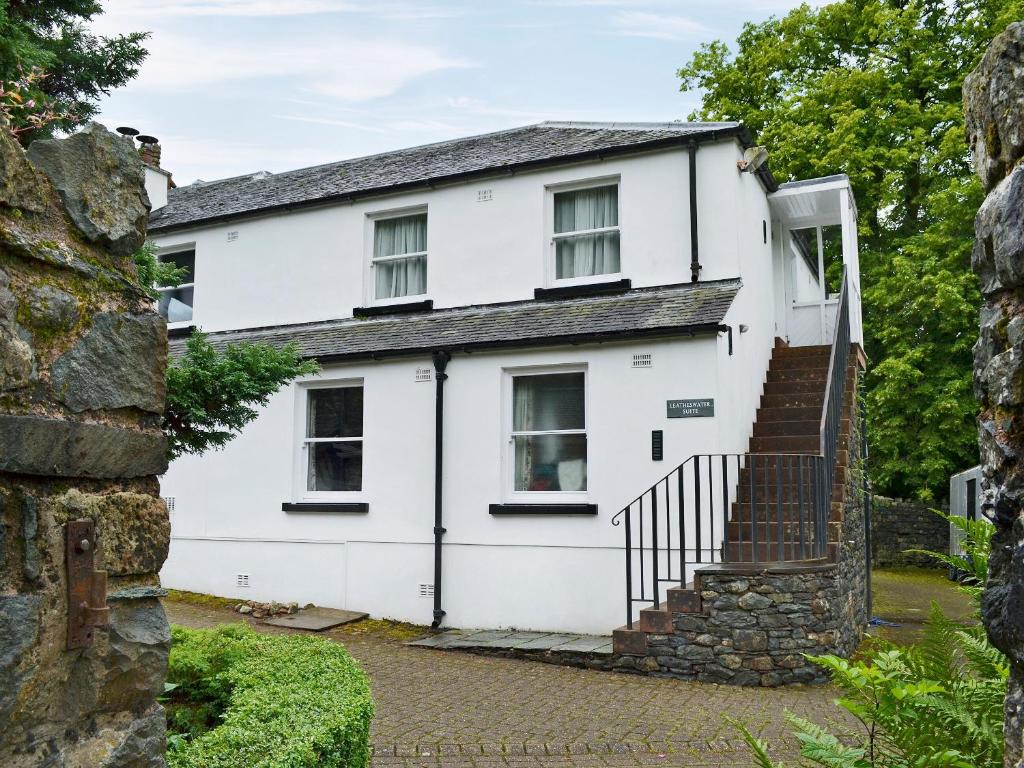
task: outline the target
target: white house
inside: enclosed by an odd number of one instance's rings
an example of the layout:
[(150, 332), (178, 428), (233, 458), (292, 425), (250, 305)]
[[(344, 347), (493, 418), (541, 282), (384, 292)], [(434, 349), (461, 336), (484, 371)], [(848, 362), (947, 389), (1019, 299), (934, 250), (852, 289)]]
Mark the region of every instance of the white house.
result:
[[(162, 576), (165, 586), (245, 599), (309, 602), (419, 623), (607, 633), (622, 624), (627, 585), (621, 510), (668, 474), (676, 479), (666, 503), (690, 507), (660, 530), (662, 545), (640, 544), (630, 566), (633, 589), (641, 567), (683, 565), (677, 584), (708, 560), (809, 560), (828, 556), (824, 522), (810, 520), (773, 552), (756, 542), (758, 525), (774, 534), (771, 518), (749, 520), (753, 546), (743, 551), (742, 482), (759, 469), (748, 455), (800, 455), (823, 463), (828, 456), (823, 375), (816, 373), (804, 402), (785, 402), (796, 428), (757, 433), (758, 412), (789, 391), (770, 392), (769, 365), (778, 349), (815, 346), (827, 366), (834, 337), (861, 342), (855, 211), (848, 180), (840, 176), (777, 186), (742, 125), (731, 123), (546, 123), (276, 174), (265, 172), (171, 189), (149, 224), (161, 258), (191, 267), (187, 284), (165, 291), (162, 303), (177, 354), (190, 327), (202, 328), (218, 348), (239, 341), (291, 342), (322, 364), (322, 373), (280, 390), (252, 424), (222, 451), (176, 459), (161, 483), (172, 509), (172, 545)], [(846, 292), (840, 292), (839, 262), (846, 267)], [(802, 459), (777, 472), (804, 472)]]

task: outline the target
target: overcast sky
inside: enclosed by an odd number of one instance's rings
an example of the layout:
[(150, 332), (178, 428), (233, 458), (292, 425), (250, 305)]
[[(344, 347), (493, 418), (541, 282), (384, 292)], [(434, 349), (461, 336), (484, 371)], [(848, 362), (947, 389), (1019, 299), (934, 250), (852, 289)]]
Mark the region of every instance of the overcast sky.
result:
[(696, 95), (679, 93), (675, 72), (702, 40), (734, 40), (745, 20), (760, 20), (799, 4), (793, 0), (529, 0), (423, 0), (419, 2), (373, 2), (361, 0), (106, 0), (94, 27), (102, 34), (150, 30), (149, 56), (136, 80), (104, 99), (99, 119), (110, 128), (126, 124), (161, 139), (164, 165), (180, 184), (261, 170), (278, 171), (547, 120), (666, 121), (685, 118), (696, 103)]

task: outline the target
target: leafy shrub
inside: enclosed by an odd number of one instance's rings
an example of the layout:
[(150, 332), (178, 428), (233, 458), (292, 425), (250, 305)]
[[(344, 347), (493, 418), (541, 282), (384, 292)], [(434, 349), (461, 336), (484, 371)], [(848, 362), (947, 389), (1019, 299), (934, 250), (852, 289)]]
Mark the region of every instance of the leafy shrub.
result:
[[(856, 717), (865, 728), (861, 739), (839, 738), (808, 720), (787, 713), (801, 747), (802, 765), (835, 768), (1000, 768), (1003, 764), (1003, 702), (1008, 676), (1008, 659), (988, 641), (983, 626), (963, 626), (947, 619), (934, 602), (920, 644), (904, 649), (875, 639), (863, 660), (851, 661), (834, 656), (808, 657), (828, 670), (843, 694), (837, 703)], [(953, 557), (940, 553), (928, 553), (957, 570), (962, 576), (961, 588), (972, 596), (980, 608), (993, 526), (987, 520), (970, 521), (938, 513), (960, 528), (965, 536), (962, 546), (965, 557)], [(771, 761), (766, 745), (737, 723), (760, 768), (786, 768)]]
[(166, 703), (170, 733), (168, 763), (171, 768), (299, 768), (324, 765), (329, 768), (365, 768), (369, 763), (369, 729), (373, 707), (367, 678), (342, 646), (321, 638), (305, 636), (265, 636), (239, 624), (212, 630), (173, 629), (168, 671), (169, 691)]

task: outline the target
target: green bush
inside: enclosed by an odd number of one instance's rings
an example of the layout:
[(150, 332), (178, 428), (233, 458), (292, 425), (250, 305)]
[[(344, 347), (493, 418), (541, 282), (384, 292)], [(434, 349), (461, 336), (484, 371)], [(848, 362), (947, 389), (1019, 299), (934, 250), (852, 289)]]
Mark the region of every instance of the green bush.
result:
[(168, 672), (167, 708), (169, 737), (168, 763), (171, 768), (295, 768), (310, 766), (365, 768), (369, 763), (369, 726), (374, 712), (367, 678), (343, 646), (321, 638), (306, 636), (267, 636), (239, 624), (212, 630), (173, 629)]

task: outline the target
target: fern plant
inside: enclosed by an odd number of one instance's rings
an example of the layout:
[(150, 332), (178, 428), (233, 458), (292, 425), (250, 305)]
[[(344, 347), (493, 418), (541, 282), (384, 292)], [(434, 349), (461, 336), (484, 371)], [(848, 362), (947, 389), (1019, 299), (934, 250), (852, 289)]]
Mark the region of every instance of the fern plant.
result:
[[(828, 670), (842, 694), (837, 703), (862, 723), (861, 735), (838, 736), (809, 721), (787, 712), (787, 718), (800, 745), (801, 767), (822, 766), (829, 768), (1001, 768), (1003, 747), (1003, 701), (1009, 670), (1008, 659), (989, 642), (981, 625), (964, 626), (945, 617), (933, 602), (920, 643), (907, 649), (874, 639), (863, 659), (853, 661), (834, 656), (807, 657)], [(985, 579), (993, 525), (987, 521), (969, 521), (939, 513), (964, 533), (963, 557), (927, 553), (964, 574), (961, 587), (979, 602)], [(787, 768), (786, 764), (773, 762), (767, 745), (735, 721), (759, 768)]]

